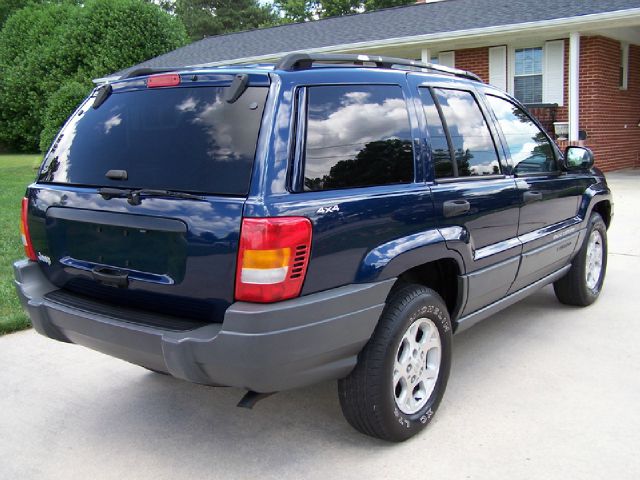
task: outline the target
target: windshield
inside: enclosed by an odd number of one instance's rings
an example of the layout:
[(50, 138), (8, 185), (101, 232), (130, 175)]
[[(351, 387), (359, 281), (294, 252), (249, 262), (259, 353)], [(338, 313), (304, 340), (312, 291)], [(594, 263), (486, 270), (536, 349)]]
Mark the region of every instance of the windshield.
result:
[[(264, 87), (249, 87), (235, 103), (226, 103), (223, 92), (229, 87), (183, 87), (178, 88), (148, 89), (114, 93), (97, 109), (93, 109), (91, 99), (69, 121), (45, 159), (38, 178), (38, 182), (93, 186), (163, 189), (192, 192), (234, 195), (247, 195), (263, 109), (268, 89)], [(126, 171), (126, 178), (107, 178), (106, 173), (111, 170)]]

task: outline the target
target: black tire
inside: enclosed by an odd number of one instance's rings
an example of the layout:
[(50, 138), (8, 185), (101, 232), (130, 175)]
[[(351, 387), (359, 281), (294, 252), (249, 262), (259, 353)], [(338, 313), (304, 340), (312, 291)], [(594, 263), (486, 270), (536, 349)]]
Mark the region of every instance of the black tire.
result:
[[(340, 403), (346, 420), (356, 429), (364, 434), (394, 442), (404, 441), (421, 431), (432, 419), (442, 399), (448, 379), (451, 364), (452, 342), (452, 329), (448, 311), (441, 297), (435, 291), (420, 285), (411, 284), (400, 288), (391, 295), (383, 312), (372, 337), (359, 355), (356, 367), (346, 378), (339, 380), (338, 387)], [(440, 339), (441, 360), (433, 391), (422, 408), (412, 414), (406, 414), (401, 411), (396, 403), (393, 376), (395, 358), (404, 334), (415, 321), (422, 318), (428, 318), (437, 327)]]
[[(553, 283), (554, 287), (555, 295), (561, 303), (574, 306), (587, 306), (596, 301), (601, 291), (606, 272), (607, 262), (607, 233), (606, 226), (602, 218), (599, 214), (594, 212), (590, 217), (585, 237), (582, 246), (573, 260), (571, 268), (564, 277)], [(591, 235), (594, 230), (600, 234), (602, 245), (602, 264), (599, 277), (594, 287), (590, 288), (586, 281), (587, 255), (588, 246)]]

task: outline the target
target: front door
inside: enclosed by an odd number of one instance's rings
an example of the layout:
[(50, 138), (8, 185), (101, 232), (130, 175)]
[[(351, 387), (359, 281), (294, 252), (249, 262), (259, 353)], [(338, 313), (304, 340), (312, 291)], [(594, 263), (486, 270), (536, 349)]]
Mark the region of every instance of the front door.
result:
[(578, 176), (568, 175), (560, 171), (558, 161), (558, 152), (547, 135), (532, 119), (528, 113), (508, 98), (492, 92), (486, 98), (501, 129), (503, 141), (506, 145), (521, 201), (518, 235), (523, 244), (523, 256), (516, 280), (510, 291), (516, 291), (552, 273), (566, 264), (574, 250), (578, 236), (577, 229), (580, 196), (587, 186)]

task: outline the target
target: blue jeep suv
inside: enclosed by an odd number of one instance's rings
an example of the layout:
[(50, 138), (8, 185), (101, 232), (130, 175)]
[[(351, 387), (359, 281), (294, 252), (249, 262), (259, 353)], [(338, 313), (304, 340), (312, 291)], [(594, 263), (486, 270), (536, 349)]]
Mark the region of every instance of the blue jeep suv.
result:
[(21, 230), (27, 259), (15, 263), (15, 286), (37, 332), (53, 339), (82, 345), (162, 373), (200, 384), (232, 386), (249, 390), (241, 404), (249, 406), (266, 394), (338, 378), (340, 404), (349, 423), (363, 433), (392, 441), (406, 440), (428, 424), (443, 397), (451, 364), (453, 335), (552, 282), (560, 302), (584, 307), (596, 300), (602, 288), (607, 262), (607, 231), (612, 215), (611, 193), (589, 150), (571, 146), (563, 153), (520, 103), (468, 72), (384, 56), (292, 54), (273, 65), (137, 70), (114, 82), (98, 86), (69, 119), (47, 153), (35, 182), (28, 187), (22, 206)]

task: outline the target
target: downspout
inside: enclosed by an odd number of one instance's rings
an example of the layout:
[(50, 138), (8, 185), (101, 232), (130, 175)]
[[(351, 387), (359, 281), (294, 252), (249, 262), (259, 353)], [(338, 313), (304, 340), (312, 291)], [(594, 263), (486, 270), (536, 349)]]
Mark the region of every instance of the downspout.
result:
[(577, 142), (579, 139), (579, 82), (580, 46), (580, 32), (570, 32), (569, 53), (569, 142)]

